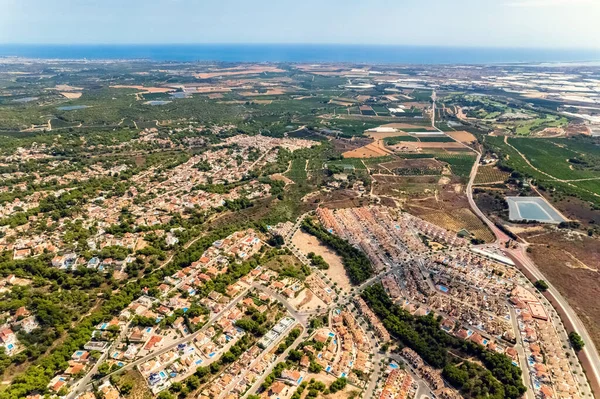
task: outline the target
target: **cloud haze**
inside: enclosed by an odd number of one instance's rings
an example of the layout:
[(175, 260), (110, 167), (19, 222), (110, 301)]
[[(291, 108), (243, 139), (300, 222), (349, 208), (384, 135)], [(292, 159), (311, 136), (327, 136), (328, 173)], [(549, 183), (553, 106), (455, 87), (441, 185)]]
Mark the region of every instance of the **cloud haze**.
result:
[(600, 0), (431, 0), (420, 2), (405, 0), (301, 0), (222, 0), (218, 2), (202, 0), (0, 0), (0, 43), (101, 43), (106, 44), (151, 43), (329, 43), (507, 47), (600, 48)]

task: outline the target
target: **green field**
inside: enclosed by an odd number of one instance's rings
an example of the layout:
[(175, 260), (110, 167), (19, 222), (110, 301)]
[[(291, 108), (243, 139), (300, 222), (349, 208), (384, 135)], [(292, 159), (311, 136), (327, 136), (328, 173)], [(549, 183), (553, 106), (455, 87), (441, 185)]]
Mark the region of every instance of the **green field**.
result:
[(475, 154), (468, 152), (463, 153), (454, 153), (438, 154), (434, 157), (440, 161), (448, 163), (453, 173), (454, 174), (464, 179), (468, 179), (470, 175), (474, 163), (476, 158)]
[[(561, 179), (569, 180), (580, 178), (584, 176), (600, 177), (600, 172), (594, 170), (599, 151), (597, 140), (586, 138), (560, 139), (511, 139), (508, 143), (515, 144), (526, 157), (532, 157), (531, 163), (538, 169), (555, 177), (562, 176)], [(591, 202), (600, 205), (600, 198), (594, 194), (599, 194), (600, 185), (597, 180), (567, 183), (558, 181), (536, 170), (527, 164), (525, 160), (511, 147), (505, 144), (502, 137), (493, 137), (487, 136), (484, 142), (486, 148), (495, 152), (502, 158), (500, 164), (525, 176), (535, 179), (538, 186), (547, 190), (554, 189), (556, 194), (572, 195)], [(591, 168), (576, 170), (571, 170), (566, 160), (573, 155), (574, 149), (579, 157), (587, 161)], [(557, 143), (566, 146), (566, 148), (556, 147)]]

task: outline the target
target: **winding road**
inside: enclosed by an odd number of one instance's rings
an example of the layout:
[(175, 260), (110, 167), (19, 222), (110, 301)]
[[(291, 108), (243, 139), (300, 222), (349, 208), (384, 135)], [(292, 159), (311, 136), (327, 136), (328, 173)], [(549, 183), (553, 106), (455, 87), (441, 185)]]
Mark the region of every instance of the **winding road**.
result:
[[(527, 244), (519, 243), (516, 248), (503, 248), (502, 244), (511, 239), (502, 231), (479, 209), (473, 198), (473, 184), (476, 177), (482, 154), (477, 150), (467, 146), (478, 155), (471, 171), (470, 178), (466, 190), (469, 204), (472, 210), (492, 231), (496, 238), (495, 244), (505, 252), (514, 261), (516, 265), (532, 283), (538, 280), (543, 280), (548, 283), (549, 288), (544, 295), (557, 312), (567, 331), (576, 331), (582, 338), (585, 344), (584, 348), (578, 353), (578, 357), (585, 372), (592, 389), (596, 395), (600, 395), (600, 356), (588, 332), (576, 313), (558, 291), (545, 277), (526, 253)], [(433, 97), (435, 105), (435, 90)], [(434, 120), (431, 124), (435, 127)], [(435, 128), (440, 132), (444, 133), (439, 129)]]

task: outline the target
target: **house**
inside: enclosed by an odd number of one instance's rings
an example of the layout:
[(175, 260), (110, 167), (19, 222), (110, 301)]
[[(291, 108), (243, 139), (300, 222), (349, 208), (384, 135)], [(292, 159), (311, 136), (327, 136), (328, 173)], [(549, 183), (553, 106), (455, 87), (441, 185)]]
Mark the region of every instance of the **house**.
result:
[(275, 381), (271, 386), (269, 390), (269, 395), (271, 396), (275, 396), (275, 397), (279, 395), (283, 392), (286, 387), (284, 383), (280, 381)]
[(65, 371), (64, 373), (67, 375), (73, 375), (71, 376), (77, 375), (83, 371), (85, 367), (85, 365), (80, 363), (72, 362), (69, 366)]
[(308, 356), (307, 355), (303, 355), (300, 361), (300, 366), (304, 368), (308, 368), (310, 365), (310, 360)]
[(104, 384), (99, 388), (100, 393), (101, 392), (102, 392), (104, 399), (119, 399), (120, 397), (118, 390), (114, 387), (108, 382)]
[(35, 316), (29, 316), (19, 322), (20, 325), (22, 330), (26, 333), (30, 333), (34, 330), (39, 327), (39, 323), (36, 321)]
[(71, 357), (72, 360), (76, 362), (87, 362), (89, 357), (89, 352), (84, 350), (77, 350), (79, 351), (75, 351)]
[(16, 348), (17, 342), (17, 338), (13, 331), (9, 328), (0, 329), (0, 342), (4, 347), (8, 355), (11, 355)]
[(281, 374), (281, 379), (285, 381), (294, 385), (298, 385), (300, 381), (301, 377), (301, 375), (299, 371), (295, 370), (283, 370)]
[(56, 392), (60, 391), (64, 386), (66, 386), (67, 382), (69, 378), (68, 376), (60, 375), (58, 375), (52, 379), (48, 385), (48, 388), (53, 391)]

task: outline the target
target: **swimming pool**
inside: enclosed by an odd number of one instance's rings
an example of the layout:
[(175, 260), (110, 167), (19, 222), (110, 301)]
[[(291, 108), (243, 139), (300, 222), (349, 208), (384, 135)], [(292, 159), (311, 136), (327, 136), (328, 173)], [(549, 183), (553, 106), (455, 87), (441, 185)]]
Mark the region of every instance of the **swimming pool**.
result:
[(330, 372), (332, 368), (331, 367), (329, 364), (326, 368), (326, 372)]
[(335, 334), (331, 332), (327, 335), (329, 335), (329, 337), (335, 337)]
[(399, 366), (394, 362), (393, 362), (391, 363), (390, 363), (389, 367), (393, 369), (398, 369)]
[(449, 291), (448, 287), (447, 287), (443, 285), (438, 285), (438, 289), (443, 292), (446, 293)]
[(211, 358), (217, 353), (213, 352), (209, 354), (210, 359)]
[(167, 378), (167, 374), (163, 371), (161, 370), (159, 373), (160, 377), (164, 379), (166, 379)]

